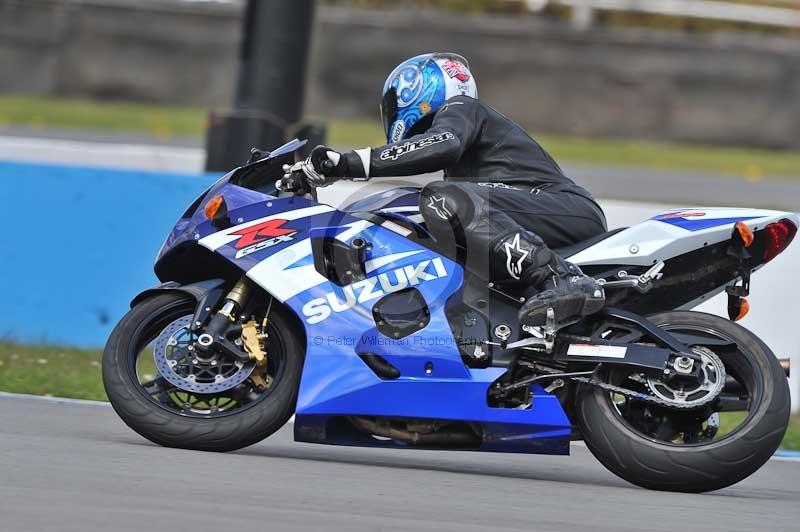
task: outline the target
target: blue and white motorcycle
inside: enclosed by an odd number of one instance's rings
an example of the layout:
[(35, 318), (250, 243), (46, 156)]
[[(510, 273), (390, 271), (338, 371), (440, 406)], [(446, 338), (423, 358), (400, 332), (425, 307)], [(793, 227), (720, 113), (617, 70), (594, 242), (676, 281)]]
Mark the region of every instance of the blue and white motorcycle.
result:
[[(427, 232), (417, 210), (418, 189), (402, 188), (367, 197), (339, 210), (312, 200), (301, 172), (282, 180), (284, 164), (292, 164), (303, 143), (296, 140), (227, 174), (191, 204), (169, 235), (154, 266), (163, 284), (140, 293), (107, 342), (103, 365), (104, 384), (113, 407), (126, 423), (145, 438), (165, 446), (225, 452), (256, 443), (278, 430), (293, 416), (296, 441), (355, 446), (484, 451), (568, 455), (571, 441), (581, 439), (608, 469), (632, 483), (652, 489), (699, 492), (726, 487), (754, 473), (778, 448), (788, 424), (790, 405), (787, 370), (760, 339), (734, 322), (746, 314), (751, 273), (780, 254), (791, 242), (799, 226), (796, 214), (761, 210), (697, 209), (668, 212), (630, 228), (617, 230), (559, 252), (605, 285), (609, 303), (604, 311), (566, 329), (521, 327), (517, 321), (519, 287), (491, 283), (467, 272)], [(730, 319), (686, 310), (721, 291), (728, 294)]]

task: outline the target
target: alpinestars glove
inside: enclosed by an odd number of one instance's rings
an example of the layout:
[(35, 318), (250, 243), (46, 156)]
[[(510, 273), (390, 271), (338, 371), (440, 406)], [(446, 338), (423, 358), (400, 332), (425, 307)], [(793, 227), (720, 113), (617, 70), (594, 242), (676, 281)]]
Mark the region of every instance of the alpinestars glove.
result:
[(302, 165), (302, 169), (307, 178), (309, 184), (314, 188), (325, 187), (347, 176), (347, 165), (345, 157), (342, 154), (324, 146), (318, 146), (312, 150), (310, 155)]

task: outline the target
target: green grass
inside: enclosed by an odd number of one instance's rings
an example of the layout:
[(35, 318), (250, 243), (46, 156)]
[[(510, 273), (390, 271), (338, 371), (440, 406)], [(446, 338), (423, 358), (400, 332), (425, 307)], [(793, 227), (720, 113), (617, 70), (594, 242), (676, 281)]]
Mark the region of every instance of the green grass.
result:
[(94, 400), (107, 400), (102, 383), (101, 366), (102, 351), (51, 346), (33, 346), (2, 342), (0, 346), (0, 391)]
[(728, 148), (647, 141), (635, 141), (616, 139), (596, 139), (542, 135), (536, 138), (559, 160), (611, 166), (619, 165), (674, 170), (709, 172), (735, 175), (755, 182), (768, 178), (800, 178), (800, 152), (738, 148)]
[[(5, 392), (107, 401), (102, 383), (101, 372), (102, 350), (93, 349), (81, 349), (46, 346), (23, 345), (7, 342), (0, 342), (0, 391)], [(800, 414), (793, 417), (782, 445), (783, 449), (800, 450)], [(740, 421), (735, 414), (725, 414), (721, 420), (721, 434), (727, 433)], [(138, 367), (138, 371), (155, 372), (154, 364), (148, 359), (145, 367)]]
[(134, 132), (152, 134), (165, 140), (175, 136), (199, 136), (206, 126), (206, 114), (201, 108), (152, 105), (136, 103), (116, 102), (101, 102), (60, 99), (18, 95), (0, 95), (0, 125), (22, 125), (34, 128), (52, 127), (123, 132)]
[(794, 415), (791, 419), (789, 428), (783, 440), (782, 448), (789, 450), (800, 450), (800, 415)]
[[(585, 138), (535, 134), (536, 138), (560, 161), (589, 164), (712, 172), (736, 175), (752, 181), (778, 177), (800, 178), (800, 152), (737, 148), (728, 148), (632, 140)], [(120, 132), (143, 133), (165, 140), (175, 137), (201, 137), (206, 126), (206, 110), (196, 107), (161, 106), (136, 103), (83, 101), (19, 95), (0, 95), (0, 125), (18, 125), (43, 129), (51, 127)], [(329, 121), (329, 143), (341, 147), (357, 147), (380, 145), (384, 140), (377, 118), (373, 121), (333, 119)]]

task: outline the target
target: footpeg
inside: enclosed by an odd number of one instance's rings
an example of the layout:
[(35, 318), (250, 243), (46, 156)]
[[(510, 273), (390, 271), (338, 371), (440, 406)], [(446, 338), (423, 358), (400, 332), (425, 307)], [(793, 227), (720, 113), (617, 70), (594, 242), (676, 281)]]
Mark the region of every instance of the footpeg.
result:
[(553, 352), (557, 330), (555, 312), (553, 308), (548, 308), (546, 312), (546, 323), (544, 327), (535, 327), (523, 325), (521, 329), (532, 336), (507, 345), (505, 349), (526, 348), (539, 348), (535, 350), (543, 350), (549, 354)]
[(544, 329), (545, 333), (545, 338), (554, 338), (556, 331), (556, 323), (555, 310), (551, 307), (546, 310), (546, 324)]

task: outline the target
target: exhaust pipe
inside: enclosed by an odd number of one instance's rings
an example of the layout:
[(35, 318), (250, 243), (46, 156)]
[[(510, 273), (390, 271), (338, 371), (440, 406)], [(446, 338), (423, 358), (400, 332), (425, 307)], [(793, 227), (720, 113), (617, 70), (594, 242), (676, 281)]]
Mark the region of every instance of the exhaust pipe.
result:
[(402, 428), (393, 427), (389, 421), (384, 419), (351, 416), (347, 419), (358, 429), (366, 433), (379, 436), (403, 441), (412, 445), (427, 447), (440, 447), (474, 449), (480, 447), (482, 440), (481, 436), (465, 427), (445, 427), (434, 432), (428, 433), (413, 432)]
[[(741, 395), (746, 393), (746, 391), (737, 380), (732, 377), (728, 374), (726, 381), (724, 389), (726, 393)], [(788, 379), (790, 376), (790, 359), (779, 359), (780, 364)]]
[(785, 373), (787, 378), (790, 377), (790, 359), (779, 359), (780, 364), (783, 369)]

